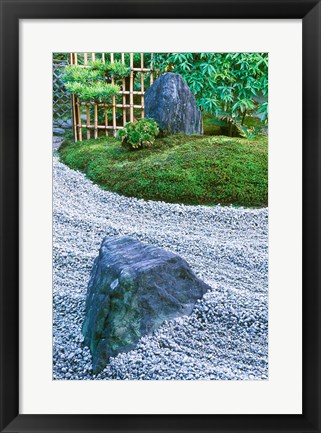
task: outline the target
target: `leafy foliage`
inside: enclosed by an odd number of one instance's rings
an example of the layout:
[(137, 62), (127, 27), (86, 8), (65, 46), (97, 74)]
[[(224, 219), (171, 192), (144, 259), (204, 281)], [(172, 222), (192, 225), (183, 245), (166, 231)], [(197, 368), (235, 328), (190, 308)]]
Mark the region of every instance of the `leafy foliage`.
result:
[(143, 118), (135, 122), (130, 122), (126, 124), (124, 128), (118, 131), (117, 135), (117, 139), (121, 141), (123, 145), (131, 149), (136, 149), (151, 146), (154, 142), (156, 137), (159, 133), (159, 129), (157, 123), (152, 119)]
[(120, 87), (118, 85), (102, 83), (104, 82), (98, 82), (85, 85), (79, 82), (67, 82), (65, 85), (66, 89), (71, 93), (79, 97), (81, 101), (86, 101), (93, 100), (96, 102), (102, 102), (108, 100), (115, 95), (120, 91)]
[(106, 63), (99, 59), (99, 60), (92, 61), (88, 63), (89, 68), (93, 70), (98, 71), (103, 77), (107, 78), (107, 74), (108, 76), (112, 75), (117, 78), (120, 78), (128, 76), (130, 72), (130, 68), (126, 67), (122, 62), (117, 60), (113, 62), (106, 62)]
[(267, 137), (261, 137), (254, 142), (240, 138), (236, 138), (193, 135), (175, 135), (161, 139), (157, 138), (151, 148), (144, 148), (136, 153), (120, 146), (118, 141), (111, 137), (103, 137), (76, 143), (65, 143), (60, 149), (61, 160), (72, 168), (86, 173), (87, 177), (104, 188), (127, 196), (141, 198), (148, 200), (158, 200), (175, 203), (212, 205), (216, 204), (255, 207), (267, 206), (268, 196), (268, 154)]
[(107, 66), (106, 71), (111, 75), (118, 77), (124, 77), (128, 76), (130, 72), (130, 68), (127, 67), (119, 61), (116, 61), (112, 63), (111, 62), (107, 64)]
[(105, 63), (99, 59), (88, 63), (88, 68), (80, 65), (70, 65), (65, 68), (62, 78), (65, 84), (66, 89), (72, 94), (76, 95), (83, 101), (93, 100), (97, 102), (102, 102), (108, 100), (113, 96), (117, 95), (121, 88), (116, 84), (109, 83), (111, 74), (116, 80), (128, 75), (130, 71), (128, 68), (119, 61)]
[(87, 68), (77, 65), (68, 65), (65, 69), (62, 78), (65, 83), (76, 82), (83, 84), (92, 83), (96, 81), (103, 81), (103, 77), (100, 71), (91, 68)]
[(69, 56), (68, 53), (64, 52), (60, 53), (59, 52), (55, 52), (54, 54), (53, 52), (53, 60), (57, 61), (62, 60), (67, 60)]
[(233, 135), (233, 129), (237, 129), (246, 135), (248, 130), (244, 125), (245, 115), (259, 115), (262, 121), (267, 123), (268, 115), (268, 105), (267, 101), (268, 91), (268, 53), (166, 53), (154, 55), (154, 65), (161, 73), (169, 71), (181, 74), (194, 94), (199, 107), (229, 124), (230, 128), (230, 135)]

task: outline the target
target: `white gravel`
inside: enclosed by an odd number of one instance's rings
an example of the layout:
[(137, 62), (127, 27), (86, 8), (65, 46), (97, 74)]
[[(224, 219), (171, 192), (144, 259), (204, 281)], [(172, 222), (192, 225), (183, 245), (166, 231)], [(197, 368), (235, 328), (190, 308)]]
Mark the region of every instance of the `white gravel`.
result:
[[(81, 174), (70, 169), (54, 157), (53, 162), (54, 185), (53, 192), (54, 207), (53, 228), (54, 285), (53, 290), (54, 311), (53, 338), (53, 379), (75, 380), (80, 379), (123, 379), (128, 380), (145, 379), (260, 380), (268, 379), (268, 210), (225, 207), (187, 206), (157, 202), (149, 202), (125, 197), (101, 190)], [(97, 376), (92, 375), (90, 350), (83, 346), (82, 325), (84, 317), (85, 299), (91, 269), (102, 240), (107, 235), (129, 235), (136, 239), (171, 250), (186, 259), (196, 274), (213, 288), (197, 305), (190, 317), (184, 317), (165, 323), (152, 335), (141, 339), (136, 349), (111, 359), (110, 364)]]

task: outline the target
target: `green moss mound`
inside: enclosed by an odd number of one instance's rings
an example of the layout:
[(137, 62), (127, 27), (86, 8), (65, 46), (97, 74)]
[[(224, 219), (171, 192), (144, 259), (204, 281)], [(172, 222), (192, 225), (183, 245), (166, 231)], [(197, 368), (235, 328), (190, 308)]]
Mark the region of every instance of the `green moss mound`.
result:
[(252, 142), (242, 138), (231, 138), (223, 136), (175, 135), (161, 139), (157, 139), (151, 148), (134, 151), (125, 149), (113, 138), (107, 137), (75, 143), (66, 141), (60, 149), (61, 160), (70, 167), (84, 172), (88, 178), (105, 189), (130, 197), (194, 205), (230, 205), (250, 207), (265, 207), (268, 203), (268, 152), (267, 137), (262, 137)]

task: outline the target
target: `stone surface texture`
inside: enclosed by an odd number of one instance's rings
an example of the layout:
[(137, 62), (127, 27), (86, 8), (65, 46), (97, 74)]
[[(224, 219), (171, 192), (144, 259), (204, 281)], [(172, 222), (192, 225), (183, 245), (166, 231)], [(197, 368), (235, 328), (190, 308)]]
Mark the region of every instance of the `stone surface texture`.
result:
[(115, 356), (119, 353), (128, 351), (134, 348), (141, 337), (150, 334), (166, 321), (185, 315), (190, 315), (197, 300), (203, 296), (210, 287), (201, 281), (192, 271), (186, 261), (178, 255), (164, 249), (138, 241), (128, 236), (104, 237), (98, 256), (95, 260), (88, 288), (86, 303), (86, 317), (83, 328), (85, 343), (90, 348), (93, 358), (93, 373), (98, 373), (105, 368), (111, 356)]
[(159, 125), (161, 132), (164, 136), (178, 133), (189, 134), (202, 134), (202, 118), (200, 110), (197, 108), (195, 98), (185, 81), (180, 75), (168, 72), (168, 73), (161, 75), (145, 93), (145, 113), (146, 117), (154, 119)]

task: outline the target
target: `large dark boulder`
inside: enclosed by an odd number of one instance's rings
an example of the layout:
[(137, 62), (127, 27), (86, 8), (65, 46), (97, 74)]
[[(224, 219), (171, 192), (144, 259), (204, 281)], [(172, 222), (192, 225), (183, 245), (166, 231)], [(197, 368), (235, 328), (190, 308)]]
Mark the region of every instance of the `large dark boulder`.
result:
[(139, 242), (129, 237), (105, 237), (100, 248), (99, 256), (95, 259), (88, 288), (86, 303), (86, 315), (83, 327), (83, 332), (85, 339), (85, 344), (90, 347), (93, 358), (93, 370), (95, 374), (104, 369), (110, 357), (133, 349), (141, 337), (151, 333), (166, 320), (175, 318), (182, 315), (190, 315), (196, 302), (210, 287), (197, 278), (190, 268), (186, 261), (177, 255), (157, 247)]
[(177, 133), (192, 134), (202, 134), (202, 118), (200, 110), (197, 108), (195, 98), (185, 81), (179, 74), (170, 73), (166, 73), (157, 78), (151, 87), (145, 93), (145, 113), (146, 117), (154, 119), (159, 125), (162, 135), (168, 135)]

